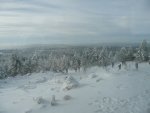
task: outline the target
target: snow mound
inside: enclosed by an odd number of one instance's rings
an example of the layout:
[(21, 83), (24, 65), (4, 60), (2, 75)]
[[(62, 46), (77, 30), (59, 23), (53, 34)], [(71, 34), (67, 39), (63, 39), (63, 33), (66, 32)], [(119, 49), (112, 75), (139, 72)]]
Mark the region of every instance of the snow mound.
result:
[(38, 104), (49, 104), (49, 101), (48, 101), (42, 97), (36, 97), (38, 98), (33, 98), (34, 101)]
[(103, 78), (99, 78), (95, 81), (97, 82), (101, 82), (99, 81), (103, 80)]
[(52, 97), (50, 101), (42, 97), (37, 97), (32, 99), (38, 104), (47, 105), (49, 105), (53, 106), (57, 105), (56, 98), (55, 100), (55, 95), (52, 95)]
[(62, 89), (65, 90), (71, 90), (69, 89), (75, 88), (79, 86), (79, 82), (74, 78), (71, 76), (67, 76), (69, 77), (66, 77), (65, 81), (64, 81)]
[(92, 73), (87, 76), (92, 79), (97, 77), (98, 75), (94, 73)]
[(29, 110), (24, 113), (32, 113), (32, 110)]
[(65, 79), (57, 79), (56, 78), (55, 83), (62, 84), (63, 84), (64, 80)]
[(17, 87), (23, 89), (25, 90), (30, 89), (35, 89), (36, 87), (36, 85), (32, 84), (27, 84)]
[(39, 84), (37, 83), (43, 83), (47, 81), (47, 79), (48, 78), (44, 77), (42, 78), (41, 78), (35, 81), (35, 83)]
[(66, 101), (67, 101), (71, 99), (72, 97), (70, 95), (66, 95), (62, 98)]

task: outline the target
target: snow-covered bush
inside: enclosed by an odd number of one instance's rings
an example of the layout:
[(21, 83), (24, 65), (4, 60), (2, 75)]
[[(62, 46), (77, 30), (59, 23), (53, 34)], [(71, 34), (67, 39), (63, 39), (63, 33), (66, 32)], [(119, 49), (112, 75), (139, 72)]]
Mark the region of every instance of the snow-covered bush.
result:
[(55, 99), (55, 95), (52, 95), (51, 104), (51, 106), (55, 106), (57, 104)]
[(63, 85), (62, 89), (65, 90), (70, 90), (71, 89), (79, 86), (79, 82), (73, 77), (71, 76), (67, 76), (63, 84)]
[(97, 82), (101, 82), (99, 81), (103, 80), (103, 78), (99, 78), (95, 81)]
[(33, 100), (39, 104), (44, 104), (48, 102), (42, 97), (36, 97), (38, 98), (33, 98)]
[(25, 111), (25, 113), (32, 113), (32, 109)]
[(87, 76), (90, 78), (96, 78), (98, 76), (94, 73), (90, 74)]
[(72, 97), (69, 95), (65, 95), (63, 98), (65, 101), (70, 100)]

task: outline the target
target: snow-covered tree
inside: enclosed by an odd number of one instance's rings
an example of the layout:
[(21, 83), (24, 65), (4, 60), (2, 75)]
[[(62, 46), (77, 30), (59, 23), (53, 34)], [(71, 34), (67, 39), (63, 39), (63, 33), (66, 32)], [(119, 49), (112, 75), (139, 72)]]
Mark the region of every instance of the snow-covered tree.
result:
[(15, 54), (13, 54), (11, 60), (11, 64), (10, 75), (13, 76), (17, 76), (15, 75), (20, 74), (22, 69), (21, 70), (22, 66), (22, 63), (19, 57)]
[(100, 59), (99, 62), (101, 66), (107, 66), (109, 63), (109, 54), (107, 50), (107, 48), (103, 48), (101, 51), (99, 58)]
[(129, 61), (133, 61), (134, 59), (134, 52), (132, 47), (129, 47), (127, 50), (127, 60)]
[(109, 60), (109, 64), (110, 63), (116, 62), (114, 60), (114, 55), (112, 51), (110, 51), (108, 56)]
[(145, 40), (143, 40), (140, 46), (137, 51), (136, 56), (136, 60), (141, 61), (147, 61), (148, 59), (148, 50), (147, 41)]
[(118, 53), (118, 57), (117, 55), (119, 61), (123, 62), (127, 61), (127, 51), (125, 47), (122, 47)]

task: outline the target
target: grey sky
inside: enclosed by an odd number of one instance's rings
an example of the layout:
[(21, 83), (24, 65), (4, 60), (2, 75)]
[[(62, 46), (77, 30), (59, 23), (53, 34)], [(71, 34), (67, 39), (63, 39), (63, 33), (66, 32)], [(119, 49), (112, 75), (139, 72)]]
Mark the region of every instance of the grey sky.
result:
[(15, 45), (34, 44), (66, 44), (91, 43), (114, 42), (137, 42), (145, 39), (150, 40), (150, 31), (149, 33), (150, 25), (150, 0), (0, 0), (0, 45), (3, 46)]

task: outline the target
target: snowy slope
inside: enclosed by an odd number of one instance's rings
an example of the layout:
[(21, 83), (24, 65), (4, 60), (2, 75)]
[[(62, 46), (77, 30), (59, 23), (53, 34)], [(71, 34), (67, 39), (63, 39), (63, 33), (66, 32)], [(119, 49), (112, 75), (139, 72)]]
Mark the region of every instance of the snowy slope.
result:
[[(68, 90), (63, 90), (63, 85), (66, 80), (66, 75), (55, 73), (50, 72), (44, 73), (33, 74), (29, 76), (28, 75), (24, 76), (18, 76), (14, 78), (9, 78), (4, 80), (0, 80), (0, 113), (150, 113), (150, 65), (145, 63), (139, 65), (139, 70), (135, 70), (134, 63), (128, 63), (126, 68), (124, 66), (122, 70), (118, 70), (117, 66), (114, 68), (108, 67), (107, 70), (102, 68), (94, 67), (88, 70), (86, 73), (80, 72), (75, 73), (71, 71), (68, 73), (79, 83), (78, 86)], [(52, 107), (51, 102), (52, 95), (55, 95), (56, 100), (56, 104)], [(38, 104), (39, 98), (43, 100)], [(70, 97), (67, 99), (63, 97)]]

